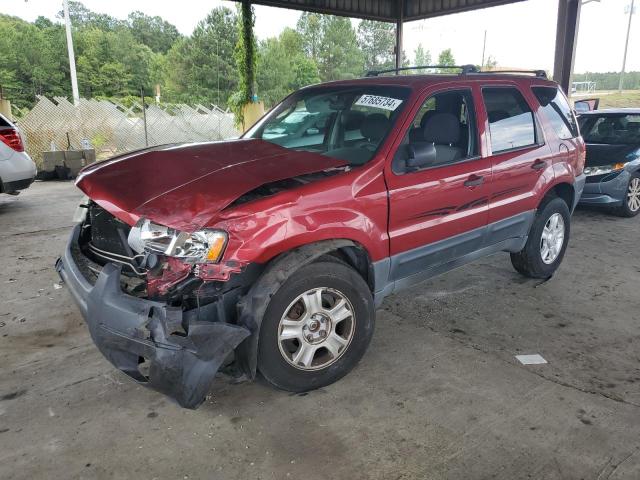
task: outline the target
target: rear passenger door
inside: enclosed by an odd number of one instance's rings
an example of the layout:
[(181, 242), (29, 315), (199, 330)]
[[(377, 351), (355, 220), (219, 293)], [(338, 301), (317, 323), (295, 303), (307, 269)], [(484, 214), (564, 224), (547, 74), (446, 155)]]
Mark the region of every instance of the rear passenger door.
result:
[(552, 154), (532, 108), (521, 90), (514, 85), (486, 85), (482, 87), (485, 152), (492, 165), (493, 181), (489, 207), (487, 244), (494, 244), (515, 237), (526, 235), (539, 200), (539, 194), (546, 184), (553, 180)]
[[(389, 193), (389, 227), (391, 258), (391, 280), (402, 279), (456, 259), (478, 249), (482, 246), (487, 220), (488, 198), (491, 180), (490, 161), (479, 156), (479, 141), (477, 133), (474, 95), (471, 88), (455, 88), (425, 94), (412, 114), (412, 122), (404, 132), (391, 164), (384, 170)], [(407, 153), (412, 146), (419, 143), (434, 144), (437, 151), (435, 163), (423, 168), (412, 170), (406, 167)]]

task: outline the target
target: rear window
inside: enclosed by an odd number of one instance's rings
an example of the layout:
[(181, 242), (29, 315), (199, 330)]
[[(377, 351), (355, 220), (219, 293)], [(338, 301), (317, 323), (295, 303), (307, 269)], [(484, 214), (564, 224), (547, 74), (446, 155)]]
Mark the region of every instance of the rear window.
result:
[(0, 128), (12, 127), (12, 126), (6, 119), (3, 115), (0, 115)]
[(532, 89), (541, 106), (545, 116), (549, 120), (556, 135), (561, 139), (570, 139), (578, 136), (577, 122), (569, 104), (564, 95), (556, 87), (533, 87)]
[(522, 148), (536, 144), (536, 131), (533, 113), (522, 95), (515, 87), (487, 87), (482, 89), (483, 97), (487, 112), (489, 122), (491, 145), (493, 154), (514, 149)]
[(611, 144), (640, 145), (640, 114), (609, 114), (601, 116), (593, 115), (585, 115), (580, 117), (581, 128), (584, 140), (589, 143)]

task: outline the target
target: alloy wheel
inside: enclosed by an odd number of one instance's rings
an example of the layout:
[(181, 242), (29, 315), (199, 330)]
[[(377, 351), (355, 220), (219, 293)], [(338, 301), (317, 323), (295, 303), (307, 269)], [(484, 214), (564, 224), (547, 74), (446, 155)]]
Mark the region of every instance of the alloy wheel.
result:
[(346, 351), (354, 335), (356, 318), (353, 307), (346, 296), (337, 290), (322, 287), (309, 290), (298, 296), (287, 308), (280, 321), (278, 329), (278, 343), (281, 354), (286, 361), (295, 368), (303, 370), (317, 370), (325, 368), (336, 362)]
[(543, 262), (548, 265), (553, 263), (558, 257), (563, 247), (565, 235), (565, 225), (564, 220), (561, 214), (555, 212), (547, 221), (543, 230), (540, 245), (540, 251)]
[(627, 204), (630, 210), (634, 213), (640, 210), (640, 178), (634, 177), (630, 182), (627, 194)]

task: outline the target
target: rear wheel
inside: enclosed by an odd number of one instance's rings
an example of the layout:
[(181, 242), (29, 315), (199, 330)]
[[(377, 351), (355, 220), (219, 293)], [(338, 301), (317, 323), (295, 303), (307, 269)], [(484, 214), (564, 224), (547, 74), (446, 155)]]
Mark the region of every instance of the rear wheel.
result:
[(345, 264), (331, 261), (323, 261), (301, 267), (288, 279), (272, 297), (261, 325), (258, 352), (258, 369), (267, 381), (277, 387), (288, 391), (301, 392), (319, 388), (335, 382), (350, 371), (362, 357), (370, 341), (374, 327), (374, 308), (372, 296), (367, 284), (357, 272)]
[(514, 267), (519, 273), (532, 278), (549, 278), (557, 269), (561, 263), (565, 253), (569, 238), (570, 228), (570, 213), (567, 204), (560, 198), (555, 197), (546, 202), (538, 211), (530, 231), (528, 239), (524, 249), (519, 252), (511, 254), (511, 260)]
[(634, 217), (640, 213), (640, 174), (637, 173), (632, 175), (628, 186), (625, 198), (621, 206), (616, 209), (617, 214), (623, 217)]

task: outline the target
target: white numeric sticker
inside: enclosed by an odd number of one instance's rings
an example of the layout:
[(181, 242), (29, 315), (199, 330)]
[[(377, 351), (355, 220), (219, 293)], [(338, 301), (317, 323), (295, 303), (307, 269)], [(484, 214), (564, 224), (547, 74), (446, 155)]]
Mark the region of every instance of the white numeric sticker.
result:
[(355, 105), (360, 106), (366, 106), (379, 108), (384, 110), (393, 111), (397, 109), (402, 103), (402, 100), (397, 99), (393, 98), (380, 96), (370, 95), (362, 95), (355, 103)]

